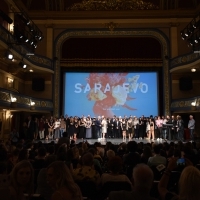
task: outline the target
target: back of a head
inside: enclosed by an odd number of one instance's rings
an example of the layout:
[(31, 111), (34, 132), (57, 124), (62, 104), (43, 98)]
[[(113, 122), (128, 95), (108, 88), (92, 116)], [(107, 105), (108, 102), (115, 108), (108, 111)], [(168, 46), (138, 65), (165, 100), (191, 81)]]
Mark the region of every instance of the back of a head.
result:
[(133, 170), (133, 182), (134, 182), (133, 184), (136, 189), (141, 190), (148, 192), (149, 192), (152, 186), (153, 180), (154, 180), (154, 176), (152, 171), (148, 165), (142, 164), (138, 164)]
[(109, 150), (106, 152), (108, 159), (110, 159), (115, 156), (115, 152), (113, 150)]
[(129, 152), (136, 152), (137, 150), (137, 143), (134, 141), (130, 141), (129, 143), (128, 141), (127, 148)]
[(200, 182), (200, 172), (197, 168), (192, 166), (188, 166), (182, 171), (181, 176), (179, 180), (179, 193), (180, 199), (189, 200), (199, 200), (200, 198), (200, 192), (199, 188)]
[(160, 146), (158, 145), (154, 145), (153, 150), (155, 154), (160, 154)]
[(115, 174), (119, 173), (122, 169), (123, 167), (123, 163), (122, 159), (118, 156), (115, 156), (111, 158), (108, 162), (108, 167), (111, 172)]
[(93, 164), (93, 155), (90, 153), (85, 153), (87, 154), (83, 155), (82, 160), (84, 166), (92, 166)]

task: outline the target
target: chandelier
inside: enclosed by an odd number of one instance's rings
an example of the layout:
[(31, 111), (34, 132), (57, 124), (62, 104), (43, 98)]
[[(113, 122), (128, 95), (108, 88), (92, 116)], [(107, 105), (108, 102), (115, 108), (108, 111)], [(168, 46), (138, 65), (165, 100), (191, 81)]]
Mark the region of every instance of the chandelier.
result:
[(67, 8), (67, 10), (74, 11), (111, 11), (130, 10), (158, 10), (159, 8), (160, 7), (152, 3), (143, 1), (141, 0), (84, 0), (80, 3), (76, 3), (71, 6), (72, 7)]

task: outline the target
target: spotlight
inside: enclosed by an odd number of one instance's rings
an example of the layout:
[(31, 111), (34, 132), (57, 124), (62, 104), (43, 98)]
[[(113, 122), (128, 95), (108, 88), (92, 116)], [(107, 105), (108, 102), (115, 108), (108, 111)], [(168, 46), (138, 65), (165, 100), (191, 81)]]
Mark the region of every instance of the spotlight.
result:
[(27, 65), (23, 62), (21, 61), (19, 64), (19, 66), (23, 68), (24, 69), (28, 68), (27, 67)]
[(196, 68), (192, 68), (191, 71), (192, 72), (196, 72)]
[(30, 20), (26, 19), (22, 14), (18, 14), (18, 15), (25, 24), (28, 25), (30, 24)]
[(39, 36), (38, 39), (40, 42), (43, 38), (43, 36)]
[(29, 40), (26, 36), (24, 40), (26, 42), (26, 44)]
[(13, 55), (11, 52), (7, 52), (6, 55), (9, 60), (12, 60), (14, 56)]

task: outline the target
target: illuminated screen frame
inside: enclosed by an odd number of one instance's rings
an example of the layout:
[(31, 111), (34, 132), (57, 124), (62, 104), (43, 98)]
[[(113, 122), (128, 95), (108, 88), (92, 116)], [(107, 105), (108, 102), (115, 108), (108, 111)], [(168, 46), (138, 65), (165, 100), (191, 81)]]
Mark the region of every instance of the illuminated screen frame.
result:
[[(119, 116), (130, 116), (130, 115), (139, 117), (142, 115), (149, 117), (150, 115), (157, 116), (160, 110), (160, 95), (159, 97), (160, 89), (160, 82), (161, 84), (160, 74), (158, 70), (154, 70), (152, 71), (134, 71), (124, 72), (92, 72), (84, 71), (86, 72), (70, 71), (63, 71), (63, 99), (61, 110), (64, 115), (75, 116), (89, 115), (95, 117), (102, 115), (107, 116), (105, 117), (110, 117), (114, 115)], [(90, 73), (105, 74), (128, 74), (132, 76), (126, 77), (126, 82), (128, 79), (129, 85), (130, 90), (130, 84), (138, 84), (137, 90), (141, 86), (140, 83), (149, 84), (153, 81), (156, 87), (154, 89), (155, 96), (154, 97), (155, 104), (153, 106), (151, 99), (143, 98), (145, 99), (140, 99), (139, 103), (143, 102), (143, 105), (149, 105), (144, 109), (145, 106), (142, 106), (144, 111), (138, 112), (138, 105), (137, 101), (133, 95), (127, 95), (128, 101), (124, 102), (125, 100), (121, 97), (113, 92), (112, 88), (119, 84), (114, 82), (114, 86), (110, 83), (110, 92), (109, 90), (109, 86), (105, 87), (105, 84), (100, 90), (104, 87), (104, 91), (97, 95), (95, 95), (99, 90), (100, 85), (96, 85), (96, 87), (91, 86), (87, 86), (88, 80), (86, 82), (86, 78), (90, 78), (91, 80)], [(94, 112), (94, 107), (97, 108), (102, 107), (102, 103), (97, 105), (97, 101), (103, 101), (103, 106), (105, 106), (105, 102), (107, 97), (104, 96), (108, 91), (109, 95), (105, 95), (107, 96), (111, 95), (111, 91), (112, 91), (112, 99), (114, 95), (114, 99), (116, 104), (114, 110), (110, 108), (108, 104), (104, 109), (108, 110), (101, 112)], [(138, 78), (134, 76), (139, 75), (137, 74), (142, 75), (153, 74), (154, 78), (155, 79), (145, 81), (141, 76)], [(74, 113), (68, 112), (67, 113), (66, 104), (69, 104), (69, 107), (74, 107)], [(71, 78), (73, 79), (66, 79), (67, 74), (75, 74), (77, 79)], [(66, 88), (65, 85), (67, 80), (70, 87), (68, 95), (65, 92)], [(70, 100), (65, 101), (68, 97), (72, 95), (74, 91), (79, 92)], [(123, 91), (128, 86), (124, 85), (124, 87), (120, 87), (117, 89)], [(85, 110), (89, 104), (91, 109), (87, 113)], [(81, 79), (79, 75), (84, 76), (84, 83), (80, 81)], [(150, 110), (154, 107), (155, 111), (153, 112)], [(75, 87), (75, 83), (81, 83)], [(79, 107), (78, 102), (83, 106)], [(137, 92), (134, 87), (131, 88)], [(130, 102), (135, 102), (132, 104), (130, 106)], [(80, 103), (80, 99), (81, 99), (83, 103)], [(74, 102), (74, 106), (70, 105)], [(82, 112), (78, 112), (81, 108)], [(123, 96), (126, 96), (125, 92)], [(91, 101), (87, 100), (91, 98)], [(109, 80), (111, 81), (113, 77)], [(93, 93), (90, 92), (93, 90)], [(94, 89), (96, 92), (95, 94)], [(109, 104), (113, 105), (112, 103)]]

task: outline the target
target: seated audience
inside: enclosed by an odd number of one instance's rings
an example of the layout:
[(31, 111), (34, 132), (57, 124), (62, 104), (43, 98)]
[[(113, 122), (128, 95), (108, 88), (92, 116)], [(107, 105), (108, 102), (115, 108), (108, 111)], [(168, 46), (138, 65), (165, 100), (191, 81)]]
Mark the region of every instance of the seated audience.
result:
[(74, 181), (71, 175), (70, 171), (63, 161), (57, 161), (55, 162), (53, 162), (47, 169), (47, 179), (48, 183), (52, 188), (54, 191), (54, 193), (52, 195), (51, 200), (80, 200), (82, 199), (82, 195), (78, 186)]
[(152, 170), (146, 165), (144, 164), (138, 164), (133, 170), (133, 176), (132, 174), (133, 184), (133, 191), (129, 192), (130, 191), (123, 191), (111, 192), (109, 195), (109, 200), (153, 200), (156, 198), (151, 198), (150, 196), (150, 192), (153, 182), (154, 178)]
[(177, 169), (177, 162), (178, 158), (175, 158), (171, 159), (166, 170), (163, 175), (159, 183), (158, 188), (161, 198), (161, 199), (178, 200), (199, 200), (200, 198), (200, 192), (199, 188), (200, 182), (200, 172), (197, 168), (193, 167), (191, 162), (187, 159), (185, 158), (185, 167), (182, 172), (179, 181), (179, 194), (176, 194), (169, 192), (167, 188), (170, 177), (173, 170)]
[(115, 156), (111, 158), (110, 159), (108, 162), (108, 169), (110, 172), (111, 173), (106, 173), (102, 174), (100, 181), (101, 185), (103, 185), (107, 182), (114, 182), (112, 181), (119, 182), (126, 182), (130, 183), (131, 186), (131, 183), (127, 176), (123, 174), (120, 174), (121, 171), (122, 173), (123, 163), (123, 162), (121, 158), (117, 156)]
[(34, 176), (34, 172), (32, 166), (29, 161), (25, 160), (16, 164), (12, 171), (10, 175), (10, 184), (9, 188), (10, 192), (9, 195), (11, 196), (11, 200), (25, 200), (26, 198), (24, 195), (24, 193), (28, 194), (29, 198), (33, 193), (33, 187), (34, 181), (33, 183)]
[(99, 173), (95, 170), (94, 169), (94, 161), (93, 161), (94, 159), (92, 154), (90, 153), (85, 153), (87, 154), (83, 155), (82, 159), (83, 165), (79, 168), (75, 169), (73, 172), (73, 176), (75, 181), (91, 181), (96, 183), (97, 184), (99, 183), (100, 177)]
[(153, 146), (154, 156), (149, 158), (148, 163), (149, 166), (151, 167), (155, 167), (161, 164), (163, 164), (165, 167), (167, 163), (167, 159), (164, 157), (160, 155), (160, 149), (159, 145), (155, 145)]

